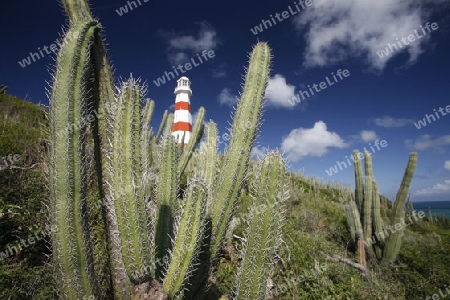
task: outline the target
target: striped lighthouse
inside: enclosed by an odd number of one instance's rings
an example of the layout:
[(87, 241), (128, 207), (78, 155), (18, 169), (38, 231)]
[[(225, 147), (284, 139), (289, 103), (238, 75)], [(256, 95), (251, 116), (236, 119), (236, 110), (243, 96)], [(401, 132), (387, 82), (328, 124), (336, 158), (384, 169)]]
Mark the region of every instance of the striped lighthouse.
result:
[(172, 129), (172, 134), (177, 140), (178, 144), (183, 143), (183, 135), (184, 137), (184, 144), (186, 145), (189, 141), (191, 135), (192, 129), (192, 116), (190, 110), (190, 98), (192, 95), (192, 91), (190, 88), (190, 80), (186, 77), (181, 77), (177, 82), (177, 86), (174, 92), (176, 96), (175, 100), (175, 104), (174, 121)]

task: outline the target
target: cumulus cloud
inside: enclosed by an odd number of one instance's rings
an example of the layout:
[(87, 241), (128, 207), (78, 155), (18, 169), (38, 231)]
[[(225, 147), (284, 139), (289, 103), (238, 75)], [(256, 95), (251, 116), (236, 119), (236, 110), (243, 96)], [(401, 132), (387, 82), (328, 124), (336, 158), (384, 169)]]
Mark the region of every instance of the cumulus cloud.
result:
[(384, 116), (380, 118), (375, 118), (372, 120), (375, 125), (382, 127), (388, 128), (399, 127), (403, 127), (414, 122), (414, 120), (405, 118), (396, 118), (388, 116)]
[(333, 147), (342, 148), (349, 146), (337, 133), (328, 131), (326, 125), (323, 121), (319, 121), (314, 124), (313, 128), (301, 128), (293, 129), (289, 134), (289, 135), (282, 140), (281, 148), (288, 156), (291, 161), (295, 162), (307, 156), (317, 156), (319, 157), (325, 155), (328, 151), (328, 149)]
[(375, 131), (369, 130), (363, 130), (360, 132), (360, 136), (361, 140), (368, 143), (369, 142), (375, 141), (375, 140), (379, 139)]
[(281, 107), (293, 108), (292, 101), (288, 100), (295, 98), (295, 86), (287, 84), (286, 80), (281, 74), (276, 74), (275, 76), (269, 79), (267, 87), (265, 93), (266, 102), (268, 106)]
[(196, 36), (190, 35), (179, 35), (179, 34), (162, 31), (159, 33), (167, 40), (168, 46), (168, 61), (174, 65), (183, 63), (187, 61), (192, 57), (196, 57), (196, 53), (201, 54), (202, 51), (207, 50), (213, 50), (217, 48), (218, 44), (216, 30), (206, 22), (199, 22), (200, 29)]
[(231, 106), (235, 105), (238, 101), (238, 97), (234, 95), (231, 94), (230, 89), (226, 88), (224, 88), (220, 93), (218, 97), (218, 102), (219, 100), (220, 105), (226, 105)]
[(444, 166), (445, 169), (450, 170), (450, 159), (449, 161), (445, 161)]
[(416, 195), (421, 196), (429, 196), (446, 195), (450, 195), (450, 180), (445, 180), (444, 183), (438, 183), (432, 187), (418, 190), (415, 193)]
[(342, 0), (338, 1), (320, 0), (314, 0), (313, 5), (294, 19), (295, 24), (299, 31), (306, 30), (306, 47), (304, 55), (305, 66), (323, 66), (345, 60), (350, 56), (364, 56), (372, 70), (383, 70), (389, 60), (397, 54), (406, 51), (410, 57), (408, 63), (414, 63), (423, 52), (432, 34), (428, 34), (404, 47), (403, 50), (394, 52), (390, 55), (381, 58), (377, 53), (391, 44), (396, 43), (396, 38), (406, 37), (413, 33), (429, 20), (430, 11), (426, 10), (427, 4), (445, 3), (443, 0), (379, 0), (375, 1), (359, 0)]
[(268, 149), (259, 147), (258, 146), (254, 146), (252, 149), (250, 154), (251, 158), (251, 159), (258, 160), (263, 158), (267, 153)]
[(444, 146), (449, 145), (450, 145), (450, 135), (447, 135), (439, 137), (435, 139), (433, 139), (431, 135), (423, 135), (418, 138), (419, 139), (413, 140), (409, 139), (405, 141), (405, 145), (410, 149), (415, 150), (423, 150), (432, 149), (441, 152), (445, 152), (444, 147)]

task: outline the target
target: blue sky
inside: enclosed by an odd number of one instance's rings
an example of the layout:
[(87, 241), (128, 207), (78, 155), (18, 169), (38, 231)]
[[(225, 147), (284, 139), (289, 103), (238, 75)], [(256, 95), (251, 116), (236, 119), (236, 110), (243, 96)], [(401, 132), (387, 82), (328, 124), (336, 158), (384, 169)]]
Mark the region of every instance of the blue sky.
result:
[[(450, 94), (449, 76), (450, 64), (449, 52), (450, 0), (403, 1), (395, 0), (382, 0), (370, 2), (363, 0), (319, 0), (300, 3), (292, 1), (196, 1), (168, 3), (141, 0), (134, 3), (120, 0), (91, 0), (91, 7), (105, 29), (105, 36), (117, 78), (127, 78), (130, 73), (145, 80), (149, 87), (147, 96), (157, 101), (154, 126), (158, 126), (163, 110), (171, 108), (174, 100), (175, 79), (158, 86), (153, 82), (179, 64), (184, 64), (193, 58), (198, 65), (184, 74), (192, 81), (193, 96), (190, 102), (194, 113), (203, 105), (207, 111), (206, 120), (212, 119), (219, 124), (220, 135), (226, 132), (234, 102), (240, 90), (249, 51), (257, 41), (267, 41), (273, 50), (273, 64), (266, 96), (267, 100), (261, 132), (253, 154), (263, 153), (265, 148), (278, 148), (287, 156), (291, 172), (302, 169), (306, 175), (321, 177), (324, 181), (338, 181), (353, 186), (353, 167), (349, 166), (329, 176), (330, 169), (351, 155), (353, 149), (361, 150), (384, 140), (383, 147), (373, 153), (374, 172), (382, 193), (392, 199), (397, 192), (410, 151), (418, 151), (418, 165), (411, 189), (412, 201), (450, 200), (450, 116), (445, 116)], [(57, 1), (22, 1), (20, 7), (15, 1), (7, 0), (2, 3), (0, 18), (2, 33), (0, 84), (6, 84), (10, 94), (38, 103), (48, 104), (45, 89), (50, 78), (54, 55), (46, 52), (64, 31), (66, 20)], [(442, 107), (441, 112), (419, 129), (415, 124)], [(205, 51), (214, 51), (214, 57), (200, 63), (197, 56)], [(310, 95), (300, 99), (299, 103), (292, 102), (300, 91), (309, 91)], [(36, 53), (33, 61), (29, 52)], [(256, 35), (256, 25), (261, 29)]]

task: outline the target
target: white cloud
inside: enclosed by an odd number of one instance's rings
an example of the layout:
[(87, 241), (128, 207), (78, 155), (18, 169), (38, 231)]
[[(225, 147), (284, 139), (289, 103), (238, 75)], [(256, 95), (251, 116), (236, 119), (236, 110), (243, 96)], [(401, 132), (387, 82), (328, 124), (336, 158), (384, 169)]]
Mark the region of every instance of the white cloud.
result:
[(445, 152), (443, 146), (450, 145), (450, 135), (447, 135), (439, 137), (435, 139), (433, 139), (431, 135), (423, 135), (418, 138), (419, 139), (413, 140), (409, 139), (405, 141), (405, 145), (410, 149), (415, 150), (423, 150), (432, 149), (436, 150), (440, 152)]
[(328, 148), (334, 147), (339, 148), (344, 148), (349, 146), (337, 133), (328, 131), (326, 125), (323, 121), (319, 121), (314, 124), (313, 128), (298, 128), (291, 131), (288, 136), (284, 138), (281, 145), (281, 149), (286, 153), (291, 161), (295, 162), (307, 156), (322, 156), (328, 152)]
[(381, 58), (377, 55), (377, 51), (386, 48), (388, 44), (397, 43), (396, 38), (400, 39), (414, 33), (416, 29), (420, 32), (420, 26), (426, 23), (430, 14), (425, 8), (431, 6), (425, 4), (434, 4), (439, 7), (436, 3), (446, 2), (441, 0), (379, 0), (375, 1), (359, 0), (342, 0), (338, 1), (322, 0), (314, 0), (313, 5), (308, 8), (294, 19), (295, 24), (300, 32), (306, 28), (306, 49), (304, 55), (305, 66), (323, 66), (345, 60), (350, 56), (365, 56), (369, 66), (376, 70), (382, 70), (386, 65), (387, 61), (396, 55), (406, 50), (409, 55), (409, 63), (414, 63), (424, 51), (425, 47), (433, 33), (428, 34), (404, 47), (402, 51), (395, 51), (392, 55)]
[(196, 54), (201, 54), (205, 50), (215, 50), (218, 44), (217, 37), (217, 33), (215, 29), (205, 22), (200, 22), (200, 29), (196, 37), (192, 35), (182, 35), (165, 32), (161, 32), (162, 36), (166, 38), (169, 45), (168, 48), (168, 58), (169, 62), (175, 65), (186, 62), (192, 57), (196, 59)]
[(377, 126), (389, 128), (396, 127), (403, 127), (414, 122), (414, 120), (405, 118), (395, 118), (388, 116), (384, 116), (380, 118), (376, 118), (372, 120)]
[(267, 87), (265, 93), (265, 97), (267, 100), (266, 104), (270, 106), (281, 107), (288, 107), (293, 108), (292, 104), (289, 100), (295, 97), (295, 86), (287, 84), (286, 80), (281, 74), (276, 74), (274, 77), (269, 79)]
[(445, 180), (444, 183), (438, 183), (432, 187), (430, 188), (421, 189), (416, 191), (415, 194), (421, 196), (427, 196), (446, 195), (446, 194), (450, 195), (450, 180)]
[(255, 146), (254, 146), (251, 151), (251, 155), (250, 153), (251, 159), (258, 160), (262, 159), (266, 154), (267, 153), (267, 149), (266, 148), (262, 148)]
[(450, 159), (449, 161), (445, 161), (444, 166), (445, 169), (450, 170)]
[(374, 141), (378, 139), (379, 139), (375, 131), (367, 130), (362, 130), (360, 133), (360, 137), (362, 141), (366, 142), (366, 143)]
[(230, 90), (228, 88), (224, 88), (221, 92), (218, 97), (218, 102), (219, 100), (220, 105), (226, 105), (231, 106), (235, 105), (238, 101), (238, 100), (237, 96), (231, 94)]

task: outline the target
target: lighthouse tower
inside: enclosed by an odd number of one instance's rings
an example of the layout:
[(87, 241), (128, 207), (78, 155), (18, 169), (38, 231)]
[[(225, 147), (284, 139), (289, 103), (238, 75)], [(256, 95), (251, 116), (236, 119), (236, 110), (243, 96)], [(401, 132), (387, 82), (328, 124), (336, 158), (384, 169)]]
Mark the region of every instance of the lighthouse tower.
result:
[(181, 77), (177, 82), (177, 86), (174, 92), (176, 96), (175, 100), (175, 104), (174, 121), (172, 129), (172, 134), (177, 140), (178, 144), (183, 143), (183, 135), (184, 137), (184, 142), (185, 146), (188, 143), (191, 136), (192, 128), (192, 116), (190, 110), (190, 98), (192, 95), (192, 91), (190, 88), (190, 80), (186, 77)]

